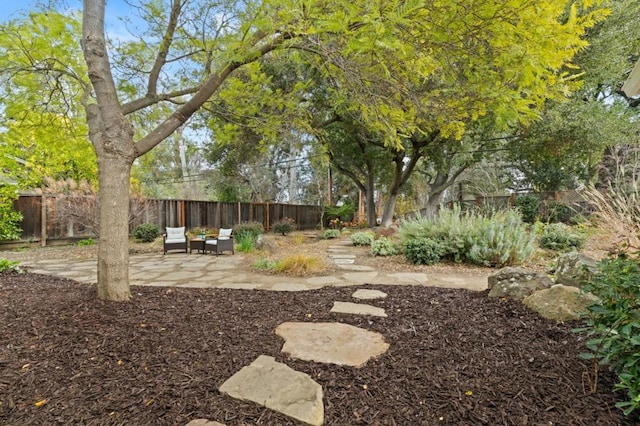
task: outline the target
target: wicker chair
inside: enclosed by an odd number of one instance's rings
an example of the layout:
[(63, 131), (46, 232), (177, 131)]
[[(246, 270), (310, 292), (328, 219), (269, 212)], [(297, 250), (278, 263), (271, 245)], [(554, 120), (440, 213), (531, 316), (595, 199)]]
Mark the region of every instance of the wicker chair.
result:
[(186, 235), (185, 231), (185, 227), (180, 227), (176, 228), (166, 227), (166, 233), (163, 235), (164, 239), (164, 254), (166, 254), (168, 250), (183, 250), (186, 254), (188, 248)]
[(219, 234), (217, 238), (211, 239), (206, 240), (205, 245), (205, 252), (215, 252), (216, 255), (218, 255), (225, 251), (230, 251), (235, 255), (234, 247), (234, 243), (232, 235), (232, 229), (220, 228)]

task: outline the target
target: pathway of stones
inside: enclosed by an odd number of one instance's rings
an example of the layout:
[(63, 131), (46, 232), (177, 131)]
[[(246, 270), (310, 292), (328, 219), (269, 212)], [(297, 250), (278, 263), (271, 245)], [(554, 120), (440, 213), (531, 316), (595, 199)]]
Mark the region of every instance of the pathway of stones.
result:
[[(321, 426), (324, 422), (323, 388), (307, 374), (295, 370), (267, 355), (260, 355), (257, 359), (237, 372), (219, 387), (219, 391), (237, 399), (253, 402), (297, 420), (308, 425)], [(282, 350), (293, 358), (316, 362), (344, 365), (360, 368), (364, 367), (369, 359), (382, 355), (388, 350), (389, 346), (381, 334), (339, 322), (316, 323), (308, 322), (289, 322), (279, 325), (274, 333), (285, 340)], [(367, 304), (341, 301), (335, 301), (331, 312), (344, 314), (363, 315), (386, 317), (384, 309)], [(339, 265), (354, 265), (356, 256), (349, 254), (346, 244), (329, 247), (330, 257)], [(387, 296), (383, 291), (359, 289), (352, 294), (352, 298), (357, 301), (381, 299)], [(198, 419), (190, 422), (186, 426), (225, 426), (219, 423), (205, 419)]]

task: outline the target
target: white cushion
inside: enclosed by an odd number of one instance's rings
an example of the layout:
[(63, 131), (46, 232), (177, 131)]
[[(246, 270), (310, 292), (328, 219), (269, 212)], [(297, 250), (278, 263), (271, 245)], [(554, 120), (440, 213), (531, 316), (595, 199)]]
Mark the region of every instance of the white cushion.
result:
[(167, 239), (168, 243), (170, 239), (171, 240), (178, 239), (181, 241), (173, 241), (175, 242), (186, 241), (185, 236), (185, 227), (181, 227), (175, 228), (167, 227), (166, 229)]
[(232, 229), (221, 228), (219, 232), (218, 239), (229, 239), (230, 236), (231, 238), (232, 230)]
[(186, 238), (182, 237), (184, 238), (168, 238), (164, 241), (169, 244), (176, 243), (182, 243), (186, 242)]
[(206, 240), (205, 244), (213, 245), (217, 245), (217, 240), (215, 239), (208, 239), (210, 240)]

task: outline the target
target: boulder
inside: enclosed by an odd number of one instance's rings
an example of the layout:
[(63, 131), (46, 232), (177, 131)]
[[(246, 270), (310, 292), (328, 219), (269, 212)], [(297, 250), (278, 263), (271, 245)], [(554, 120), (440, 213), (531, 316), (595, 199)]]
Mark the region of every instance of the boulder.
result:
[(523, 304), (543, 317), (549, 319), (559, 321), (575, 320), (580, 318), (580, 313), (585, 312), (590, 304), (598, 299), (590, 293), (586, 293), (576, 287), (557, 284), (548, 289), (537, 291), (523, 299)]
[(521, 300), (533, 293), (533, 292), (551, 287), (553, 283), (549, 277), (545, 274), (526, 270), (521, 268), (507, 267), (501, 269), (488, 277), (489, 297), (507, 297), (517, 300)]
[(555, 275), (555, 283), (580, 288), (590, 280), (593, 275), (597, 272), (598, 266), (598, 262), (591, 258), (580, 253), (573, 252), (563, 254), (557, 258), (554, 269)]

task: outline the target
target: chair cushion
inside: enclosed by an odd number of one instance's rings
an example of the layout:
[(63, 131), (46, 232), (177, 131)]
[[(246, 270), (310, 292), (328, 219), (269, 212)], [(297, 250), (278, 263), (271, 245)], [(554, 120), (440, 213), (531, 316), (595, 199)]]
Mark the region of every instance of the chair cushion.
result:
[(218, 239), (229, 239), (230, 236), (231, 238), (232, 230), (233, 229), (222, 228), (219, 231)]
[(167, 238), (165, 241), (165, 243), (169, 244), (182, 243), (186, 243), (186, 238), (184, 237), (180, 238)]
[(217, 245), (217, 240), (215, 239), (210, 239), (205, 241), (205, 244), (213, 245)]
[(185, 241), (185, 227), (179, 227), (175, 228), (167, 227), (166, 230), (167, 237), (167, 241), (171, 240), (178, 239), (182, 241)]

